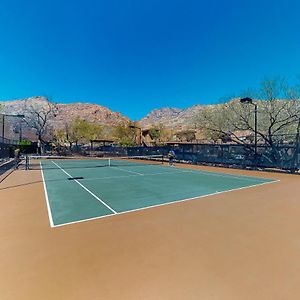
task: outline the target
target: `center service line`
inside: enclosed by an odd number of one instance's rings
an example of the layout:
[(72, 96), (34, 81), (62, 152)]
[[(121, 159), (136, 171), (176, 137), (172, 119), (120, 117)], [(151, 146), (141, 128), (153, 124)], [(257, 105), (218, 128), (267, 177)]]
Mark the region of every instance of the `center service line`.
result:
[[(117, 212), (112, 208), (96, 195), (87, 188), (77, 180), (75, 178), (74, 181), (78, 184), (86, 191), (90, 194), (101, 203), (105, 206), (112, 212), (115, 214), (117, 214)], [(50, 161), (55, 165), (68, 176), (71, 178), (73, 177), (56, 163), (54, 161)]]

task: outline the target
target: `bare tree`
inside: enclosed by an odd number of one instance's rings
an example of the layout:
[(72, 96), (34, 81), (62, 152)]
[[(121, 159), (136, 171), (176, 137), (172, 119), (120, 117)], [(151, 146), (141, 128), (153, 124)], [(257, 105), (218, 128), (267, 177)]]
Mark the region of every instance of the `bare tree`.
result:
[[(272, 156), (272, 160), (278, 162), (281, 158), (281, 154), (278, 150), (278, 144), (282, 142), (287, 134), (292, 134), (296, 137), (300, 116), (300, 103), (297, 89), (293, 87), (289, 87), (283, 79), (276, 78), (274, 79), (267, 79), (262, 82), (260, 88), (255, 92), (251, 90), (251, 97), (255, 96), (254, 101), (258, 108), (258, 128), (256, 132), (261, 142), (271, 147)], [(198, 117), (198, 124), (204, 130), (211, 133), (230, 136), (232, 140), (237, 143), (247, 145), (247, 141), (239, 138), (236, 132), (247, 131), (254, 135), (255, 130), (253, 107), (254, 106), (240, 103), (240, 97), (229, 102), (205, 109), (202, 114)], [(245, 93), (241, 93), (242, 97), (245, 96)]]
[(236, 118), (235, 113), (232, 108), (237, 104), (237, 100), (231, 100), (233, 101), (224, 104), (220, 104), (213, 106), (208, 106), (198, 115), (196, 119), (197, 127), (203, 130), (207, 138), (211, 139), (215, 141), (226, 137), (239, 144), (244, 144), (246, 141), (239, 139), (236, 133), (237, 130), (241, 130), (234, 118)]
[(40, 99), (42, 100), (35, 101), (31, 99), (25, 102), (24, 113), (25, 121), (29, 127), (35, 130), (38, 140), (44, 142), (45, 136), (51, 127), (51, 122), (58, 112), (58, 108), (56, 104), (51, 102), (45, 98)]

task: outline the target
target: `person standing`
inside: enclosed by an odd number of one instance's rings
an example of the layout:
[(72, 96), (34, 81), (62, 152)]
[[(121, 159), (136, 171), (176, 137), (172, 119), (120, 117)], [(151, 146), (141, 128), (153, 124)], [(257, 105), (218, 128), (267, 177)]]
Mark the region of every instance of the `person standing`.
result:
[(168, 153), (169, 162), (169, 166), (173, 166), (176, 155), (174, 150), (172, 149), (170, 149), (170, 151)]

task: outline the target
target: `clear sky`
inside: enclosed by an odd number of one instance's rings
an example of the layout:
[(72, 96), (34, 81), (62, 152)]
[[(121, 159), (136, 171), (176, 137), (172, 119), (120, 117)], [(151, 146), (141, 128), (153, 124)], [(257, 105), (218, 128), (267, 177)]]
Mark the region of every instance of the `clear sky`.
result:
[(251, 0), (247, 1), (239, 0), (106, 0), (75, 0), (71, 1), (57, 0), (0, 0), (0, 100), (6, 100), (41, 95), (49, 96), (53, 101), (66, 103), (81, 101), (101, 104), (137, 120), (154, 108), (167, 107), (185, 107), (195, 104), (213, 103), (225, 96), (234, 94), (245, 88), (257, 86), (264, 76), (284, 76), (291, 81), (300, 74), (300, 0)]

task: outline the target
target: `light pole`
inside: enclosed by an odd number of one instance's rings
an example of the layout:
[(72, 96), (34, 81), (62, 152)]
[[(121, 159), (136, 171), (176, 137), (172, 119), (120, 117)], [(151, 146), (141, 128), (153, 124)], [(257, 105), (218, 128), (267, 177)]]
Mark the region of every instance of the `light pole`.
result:
[(255, 161), (257, 157), (257, 104), (253, 102), (253, 100), (251, 98), (247, 97), (246, 98), (242, 98), (240, 99), (240, 103), (244, 103), (253, 105), (254, 107), (255, 126), (254, 130), (255, 138), (254, 136), (255, 142), (254, 140), (255, 146)]

